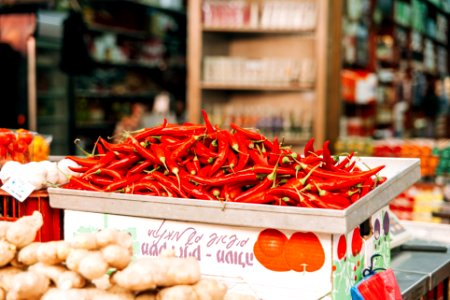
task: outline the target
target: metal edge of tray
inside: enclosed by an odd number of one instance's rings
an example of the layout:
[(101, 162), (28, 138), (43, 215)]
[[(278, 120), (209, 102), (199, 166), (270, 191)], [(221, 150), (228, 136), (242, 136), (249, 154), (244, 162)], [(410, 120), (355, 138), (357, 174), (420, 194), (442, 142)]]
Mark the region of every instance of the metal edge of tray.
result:
[(154, 218), (237, 226), (272, 228), (330, 233), (346, 233), (367, 219), (375, 212), (386, 205), (396, 196), (420, 178), (420, 164), (418, 159), (397, 159), (391, 160), (366, 158), (365, 163), (375, 165), (385, 164), (389, 169), (398, 168), (399, 170), (381, 186), (372, 191), (348, 208), (343, 210), (275, 206), (254, 204), (236, 203), (227, 203), (215, 201), (150, 196), (73, 190), (58, 188), (48, 188), (50, 205), (55, 208), (140, 217)]

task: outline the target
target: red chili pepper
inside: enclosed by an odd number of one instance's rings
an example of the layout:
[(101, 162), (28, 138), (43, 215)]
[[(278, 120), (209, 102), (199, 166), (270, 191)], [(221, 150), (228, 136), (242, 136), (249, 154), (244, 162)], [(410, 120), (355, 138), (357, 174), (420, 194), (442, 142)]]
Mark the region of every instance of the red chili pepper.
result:
[[(265, 204), (271, 201), (270, 197), (266, 197), (266, 190), (255, 193), (253, 193), (247, 197), (242, 199), (238, 202), (245, 203), (260, 204)], [(237, 202), (236, 199), (233, 201)]]
[(225, 176), (214, 178), (204, 177), (196, 175), (187, 175), (190, 180), (200, 184), (203, 184), (213, 186), (219, 186), (228, 184), (239, 183), (252, 183), (259, 182), (257, 174), (252, 170), (246, 170), (239, 172), (230, 174)]
[[(252, 167), (253, 171), (258, 174), (268, 174), (273, 172), (274, 170), (274, 166), (255, 165), (255, 166)], [(290, 175), (294, 176), (297, 174), (296, 173), (295, 169), (286, 167), (276, 167), (276, 170), (277, 174), (284, 175)]]
[(84, 167), (82, 166), (78, 167), (68, 166), (69, 169), (74, 172), (79, 173), (85, 173), (88, 169), (89, 171), (89, 167)]
[(233, 151), (229, 151), (227, 158), (228, 165), (231, 172), (235, 172), (235, 169), (234, 169), (238, 164), (238, 160), (236, 155)]
[(99, 161), (99, 157), (84, 157), (70, 156), (66, 156), (66, 158), (71, 160), (75, 162), (82, 167), (92, 167), (96, 165)]
[(148, 160), (144, 160), (146, 161), (142, 161), (134, 166), (128, 171), (127, 176), (135, 174), (137, 174), (141, 173), (149, 167), (153, 165), (153, 162)]
[(106, 178), (101, 176), (89, 175), (87, 179), (91, 182), (101, 187), (104, 187), (109, 185), (113, 183), (114, 181), (114, 180), (110, 178)]
[(231, 123), (230, 126), (231, 128), (247, 137), (248, 139), (256, 141), (263, 141), (267, 139), (265, 136), (258, 132), (253, 131), (248, 129), (243, 128), (233, 123)]
[(236, 167), (234, 168), (235, 172), (237, 172), (244, 169), (249, 161), (250, 155), (249, 156), (248, 151), (247, 142), (244, 140), (246, 139), (243, 135), (237, 134), (235, 136), (239, 146), (239, 154), (238, 163)]
[(199, 186), (192, 184), (186, 180), (182, 179), (181, 182), (181, 187), (184, 192), (189, 195), (197, 199), (209, 200), (213, 200), (217, 199), (215, 197), (204, 190)]
[(353, 157), (355, 152), (351, 152), (338, 163), (336, 167), (339, 169), (344, 170), (345, 170), (346, 167), (349, 162), (350, 164), (350, 162)]
[(329, 191), (336, 191), (342, 189), (349, 188), (357, 185), (363, 182), (364, 179), (359, 178), (351, 179), (340, 179), (340, 178), (329, 180), (331, 179), (315, 178), (311, 180), (311, 186), (310, 190), (312, 191), (316, 191), (319, 189)]
[(218, 155), (213, 164), (209, 173), (210, 175), (211, 176), (217, 172), (224, 164), (227, 158), (229, 151), (229, 147), (228, 140), (226, 136), (222, 130), (218, 132)]
[(165, 176), (165, 175), (157, 171), (155, 171), (145, 176), (145, 178), (153, 178), (167, 188), (171, 190), (176, 192), (177, 196), (180, 196), (184, 198), (188, 198), (188, 197), (185, 192), (180, 189), (170, 178), (169, 176)]
[(194, 175), (196, 175), (198, 171), (197, 170), (195, 165), (193, 161), (190, 161), (186, 162), (185, 166), (189, 174)]
[(73, 176), (71, 176), (69, 180), (72, 185), (71, 187), (89, 191), (102, 191), (100, 188), (87, 181), (77, 177)]
[(87, 170), (86, 173), (92, 173), (98, 170), (99, 169), (104, 167), (110, 164), (115, 158), (115, 153), (113, 152), (107, 152), (103, 157), (99, 159), (96, 165), (89, 167), (91, 168)]
[(162, 148), (160, 144), (151, 144), (150, 146), (150, 150), (151, 149), (158, 160), (158, 163), (166, 168), (166, 170), (169, 170), (166, 164), (166, 157), (164, 149)]
[(167, 169), (173, 174), (176, 176), (178, 183), (178, 189), (180, 189), (180, 172), (182, 172), (182, 171), (171, 157), (167, 150), (166, 149), (165, 153)]
[[(367, 171), (358, 172), (352, 173), (346, 174), (348, 173), (340, 173), (338, 176), (342, 179), (354, 179), (359, 178), (363, 179), (370, 176), (374, 175), (384, 168), (386, 166), (382, 165), (381, 165)], [(336, 173), (318, 168), (317, 167), (314, 171), (313, 169), (313, 175), (322, 178), (333, 178), (337, 177)], [(301, 163), (300, 165), (302, 169), (306, 171), (306, 172), (310, 172), (314, 167)]]
[(271, 151), (268, 156), (268, 161), (269, 165), (275, 165), (276, 163), (281, 161), (281, 150), (280, 145), (278, 139), (278, 137), (274, 137), (273, 142), (273, 147), (271, 150)]
[(82, 176), (84, 177), (81, 178), (87, 178), (91, 175), (104, 175), (109, 177), (112, 179), (117, 180), (121, 180), (123, 177), (120, 173), (115, 170), (106, 168), (100, 168), (94, 172), (90, 173), (89, 172)]
[(172, 144), (176, 144), (183, 141), (178, 138), (167, 135), (162, 135), (160, 138), (160, 143), (163, 144), (167, 145)]
[(146, 148), (136, 139), (132, 136), (130, 136), (130, 140), (135, 149), (135, 150), (141, 157), (154, 163), (159, 163), (160, 161), (150, 150)]
[(232, 149), (237, 152), (239, 152), (240, 148), (240, 146), (236, 136), (229, 131), (227, 130), (224, 131), (224, 132), (227, 137), (229, 145), (230, 145), (231, 149)]
[(292, 201), (295, 206), (295, 204), (302, 207), (307, 207), (311, 208), (315, 207), (308, 198), (304, 196), (302, 192), (301, 192), (295, 188), (281, 187), (276, 187), (267, 191), (268, 196), (269, 195), (274, 195), (282, 198), (287, 197)]
[(323, 163), (323, 168), (331, 171), (340, 173), (341, 171), (340, 169), (336, 168), (335, 164), (337, 163), (335, 161), (331, 155), (329, 148), (329, 144), (331, 142), (328, 140), (324, 142), (322, 151)]
[(218, 154), (214, 151), (208, 147), (206, 147), (200, 140), (195, 143), (195, 153), (199, 156), (209, 158), (214, 158), (218, 156)]
[(347, 207), (351, 204), (350, 200), (341, 196), (332, 195), (320, 196), (316, 194), (312, 193), (305, 193), (304, 191), (303, 195), (305, 195), (311, 202), (315, 206), (319, 208), (336, 209), (342, 209)]
[(167, 124), (167, 119), (164, 118), (164, 120), (162, 124), (161, 125), (150, 128), (145, 128), (138, 131), (134, 133), (134, 139), (137, 139), (135, 140), (140, 141), (144, 139), (149, 136), (153, 136), (160, 135), (161, 132), (163, 128), (166, 128)]
[(258, 149), (250, 149), (248, 153), (249, 153), (250, 157), (253, 162), (254, 165), (269, 166), (269, 164), (266, 157), (263, 156), (262, 153), (259, 152)]
[(161, 135), (169, 135), (177, 137), (191, 137), (189, 136), (204, 134), (206, 130), (205, 126), (201, 125), (178, 125), (175, 127), (166, 127), (161, 130)]
[(306, 144), (304, 148), (304, 157), (308, 157), (309, 156), (315, 152), (314, 147), (314, 138), (312, 137)]
[(205, 124), (207, 131), (207, 133), (212, 133), (216, 131), (214, 127), (213, 127), (205, 110), (203, 108), (201, 111)]
[(115, 192), (125, 187), (138, 181), (144, 177), (146, 175), (142, 174), (136, 174), (131, 176), (120, 179), (122, 180), (115, 181), (111, 184), (105, 187), (104, 190), (104, 191), (109, 192)]
[(124, 169), (129, 167), (138, 161), (139, 161), (140, 157), (140, 156), (133, 154), (128, 156), (127, 156), (124, 158), (116, 161), (112, 163), (108, 166), (108, 168), (113, 170)]
[(250, 188), (236, 197), (235, 197), (234, 201), (239, 202), (247, 202), (247, 203), (253, 199), (252, 195), (262, 192), (264, 192), (270, 188), (273, 183), (274, 178), (268, 175), (261, 182)]
[(184, 141), (183, 143), (172, 152), (170, 156), (171, 160), (175, 161), (175, 162), (181, 159), (188, 153), (190, 149), (194, 144), (200, 137), (201, 136), (195, 135), (191, 135), (190, 137), (185, 140)]
[[(208, 164), (204, 166), (199, 168), (199, 172), (198, 170), (197, 175), (199, 178), (204, 178), (208, 176), (209, 172), (210, 172), (211, 166), (212, 165)], [(198, 161), (198, 158), (197, 159)]]
[(161, 194), (160, 188), (155, 184), (152, 182), (138, 182), (126, 187), (124, 191), (126, 193), (133, 193), (131, 194), (137, 193), (143, 191), (149, 191), (157, 196), (160, 196)]
[(223, 186), (223, 197), (225, 200), (226, 201), (234, 201), (235, 198), (242, 193), (242, 185), (238, 183), (236, 184), (227, 184)]

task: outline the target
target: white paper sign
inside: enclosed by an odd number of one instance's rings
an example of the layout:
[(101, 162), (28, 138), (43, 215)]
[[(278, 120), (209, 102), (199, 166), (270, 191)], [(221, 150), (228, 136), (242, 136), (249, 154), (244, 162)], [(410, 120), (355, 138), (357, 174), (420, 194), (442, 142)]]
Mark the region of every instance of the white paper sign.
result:
[(17, 178), (11, 177), (2, 187), (1, 185), (1, 189), (8, 193), (16, 199), (21, 202), (22, 202), (35, 190), (34, 186), (30, 183), (19, 178)]

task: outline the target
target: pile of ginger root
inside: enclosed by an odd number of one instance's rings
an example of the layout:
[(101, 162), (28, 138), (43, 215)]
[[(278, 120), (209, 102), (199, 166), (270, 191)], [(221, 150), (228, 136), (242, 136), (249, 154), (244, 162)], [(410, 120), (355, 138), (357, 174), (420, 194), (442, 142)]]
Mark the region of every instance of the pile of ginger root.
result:
[(79, 234), (69, 241), (62, 240), (46, 242), (35, 242), (36, 235), (43, 223), (42, 215), (36, 211), (31, 215), (22, 217), (13, 222), (0, 221), (0, 300), (32, 300), (36, 299), (49, 300), (193, 300), (247, 300), (256, 299), (252, 296), (228, 293), (228, 287), (223, 283), (213, 278), (202, 278), (199, 263), (194, 257), (180, 258), (169, 252), (157, 257), (145, 257), (133, 259), (132, 238), (127, 232), (110, 229), (103, 229), (93, 233)]

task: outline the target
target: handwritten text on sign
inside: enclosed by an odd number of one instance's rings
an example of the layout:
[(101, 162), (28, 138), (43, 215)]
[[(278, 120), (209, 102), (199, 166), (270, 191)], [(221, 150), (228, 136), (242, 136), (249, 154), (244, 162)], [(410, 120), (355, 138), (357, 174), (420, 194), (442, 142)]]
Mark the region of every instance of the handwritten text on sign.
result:
[(141, 255), (146, 255), (155, 256), (161, 254), (162, 251), (169, 249), (174, 249), (179, 257), (193, 256), (200, 260), (215, 260), (216, 263), (225, 264), (239, 265), (243, 267), (253, 266), (253, 243), (249, 242), (250, 238), (248, 236), (244, 237), (240, 237), (236, 234), (232, 233), (224, 233), (216, 232), (206, 233), (193, 226), (187, 226), (179, 229), (175, 229), (167, 224), (165, 220), (160, 220), (155, 227), (152, 227), (147, 230), (147, 238), (141, 244)]

